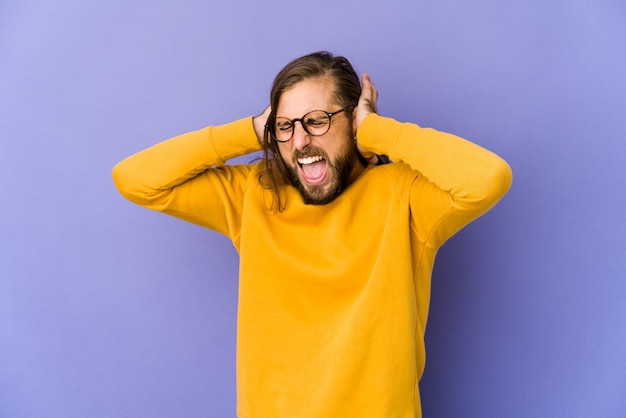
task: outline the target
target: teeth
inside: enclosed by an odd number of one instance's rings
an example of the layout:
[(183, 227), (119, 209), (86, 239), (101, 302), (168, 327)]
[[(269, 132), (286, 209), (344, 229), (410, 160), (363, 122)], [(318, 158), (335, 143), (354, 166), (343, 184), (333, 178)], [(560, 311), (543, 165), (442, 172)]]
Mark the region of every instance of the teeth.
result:
[(321, 156), (313, 156), (309, 157), (301, 158), (297, 159), (298, 163), (302, 165), (311, 164), (315, 162), (320, 161), (323, 159)]

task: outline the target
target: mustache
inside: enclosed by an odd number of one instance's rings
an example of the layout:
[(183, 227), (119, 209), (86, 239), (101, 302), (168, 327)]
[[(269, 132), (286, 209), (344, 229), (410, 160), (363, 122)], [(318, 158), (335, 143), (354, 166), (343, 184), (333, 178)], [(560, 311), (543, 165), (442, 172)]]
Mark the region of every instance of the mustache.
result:
[(323, 157), (324, 159), (328, 160), (328, 157), (326, 153), (321, 149), (317, 147), (308, 147), (301, 151), (299, 150), (295, 150), (292, 155), (294, 160), (298, 158), (303, 158), (307, 157), (316, 156), (318, 155)]

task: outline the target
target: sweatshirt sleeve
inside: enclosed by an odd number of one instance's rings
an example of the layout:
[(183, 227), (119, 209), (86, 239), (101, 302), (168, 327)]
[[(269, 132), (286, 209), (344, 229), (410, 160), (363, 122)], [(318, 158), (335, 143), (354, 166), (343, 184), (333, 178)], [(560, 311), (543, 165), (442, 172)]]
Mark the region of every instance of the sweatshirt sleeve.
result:
[(238, 232), (238, 220), (240, 215), (244, 189), (251, 169), (249, 165), (229, 166), (224, 163), (232, 158), (259, 150), (260, 145), (255, 134), (251, 116), (225, 125), (208, 127), (172, 138), (155, 145), (129, 157), (118, 163), (113, 169), (113, 179), (120, 193), (129, 200), (142, 206), (169, 214), (218, 231), (234, 239)]
[(393, 161), (405, 164), (418, 173), (410, 188), (409, 202), (411, 209), (413, 223), (421, 239), (429, 245), (440, 246), (450, 237), (468, 223), (485, 213), (503, 197), (510, 187), (512, 180), (512, 173), (508, 164), (496, 154), (457, 136), (427, 128), (423, 128), (411, 123), (403, 123), (371, 113), (363, 122), (358, 132), (359, 144), (365, 149), (381, 154), (388, 154)]

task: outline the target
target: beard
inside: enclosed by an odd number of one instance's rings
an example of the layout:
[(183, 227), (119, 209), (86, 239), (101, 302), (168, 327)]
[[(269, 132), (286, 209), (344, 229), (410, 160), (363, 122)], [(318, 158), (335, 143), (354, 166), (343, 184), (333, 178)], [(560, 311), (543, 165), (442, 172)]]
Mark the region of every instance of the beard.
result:
[[(314, 147), (308, 148), (306, 153), (294, 153), (291, 165), (283, 160), (285, 166), (291, 183), (299, 192), (305, 204), (316, 205), (324, 205), (330, 203), (342, 193), (350, 183), (351, 177), (355, 164), (358, 160), (358, 154), (355, 144), (350, 141), (348, 141), (335, 160), (331, 161), (321, 149)], [(324, 184), (314, 185), (305, 184), (300, 178), (296, 159), (304, 156), (307, 154), (318, 154), (323, 156), (326, 161), (329, 179)]]

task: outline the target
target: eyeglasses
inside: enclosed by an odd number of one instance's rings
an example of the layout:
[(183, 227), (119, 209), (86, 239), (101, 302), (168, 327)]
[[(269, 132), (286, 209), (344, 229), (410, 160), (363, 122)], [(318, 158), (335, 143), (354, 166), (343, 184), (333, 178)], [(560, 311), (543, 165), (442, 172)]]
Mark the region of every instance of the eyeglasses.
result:
[(283, 117), (278, 117), (264, 126), (269, 130), (272, 139), (278, 142), (288, 142), (293, 136), (295, 128), (295, 122), (300, 122), (305, 132), (310, 135), (315, 136), (321, 136), (327, 133), (330, 129), (332, 117), (353, 107), (349, 106), (333, 112), (328, 112), (321, 110), (314, 110), (305, 114), (302, 118), (290, 119)]

